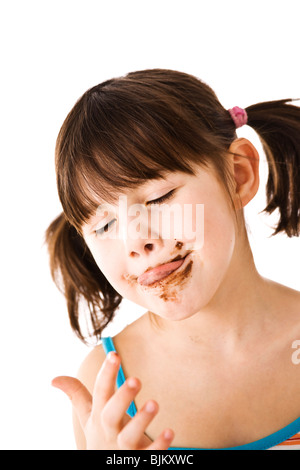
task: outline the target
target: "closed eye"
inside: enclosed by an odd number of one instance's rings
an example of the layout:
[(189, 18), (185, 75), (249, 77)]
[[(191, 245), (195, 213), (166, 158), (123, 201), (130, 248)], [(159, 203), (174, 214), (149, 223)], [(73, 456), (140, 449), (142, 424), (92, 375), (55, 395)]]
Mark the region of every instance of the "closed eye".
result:
[(163, 196), (154, 200), (150, 201), (147, 202), (146, 205), (157, 204), (163, 203), (165, 201), (171, 198), (171, 197), (176, 190), (174, 189), (172, 190)]
[[(173, 189), (166, 194), (161, 197), (151, 201), (146, 202), (146, 206), (154, 204), (160, 204), (168, 200), (172, 197), (176, 190), (177, 189)], [(109, 229), (116, 219), (113, 219), (113, 220), (109, 222), (104, 226), (94, 231), (96, 235), (101, 236), (108, 232)]]
[(104, 233), (107, 233), (110, 227), (116, 219), (111, 220), (113, 221), (108, 222), (105, 226), (94, 231), (96, 235), (104, 235)]

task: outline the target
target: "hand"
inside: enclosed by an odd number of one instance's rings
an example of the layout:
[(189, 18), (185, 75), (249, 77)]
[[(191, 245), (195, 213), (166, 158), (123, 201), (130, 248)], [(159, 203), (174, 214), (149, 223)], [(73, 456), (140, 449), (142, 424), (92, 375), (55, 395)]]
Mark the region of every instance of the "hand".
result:
[(166, 450), (174, 438), (174, 432), (167, 428), (152, 442), (144, 433), (147, 427), (158, 412), (158, 404), (153, 400), (148, 400), (132, 419), (126, 413), (131, 401), (135, 398), (141, 387), (139, 379), (131, 377), (115, 392), (115, 384), (120, 364), (120, 357), (114, 352), (109, 352), (97, 376), (92, 397), (87, 389), (79, 380), (72, 377), (57, 377), (52, 381), (52, 385), (64, 391), (71, 400), (76, 412), (85, 436), (87, 450)]

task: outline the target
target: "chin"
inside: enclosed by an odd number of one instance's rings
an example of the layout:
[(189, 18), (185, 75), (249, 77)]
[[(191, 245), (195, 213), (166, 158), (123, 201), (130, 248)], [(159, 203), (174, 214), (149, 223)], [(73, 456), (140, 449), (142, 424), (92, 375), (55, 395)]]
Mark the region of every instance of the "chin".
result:
[(180, 302), (174, 302), (170, 301), (166, 302), (162, 305), (161, 300), (157, 299), (159, 300), (150, 303), (152, 304), (147, 306), (151, 312), (155, 312), (154, 315), (162, 318), (166, 320), (175, 321), (182, 321), (190, 318), (198, 312), (199, 308), (191, 303), (191, 299), (190, 298), (185, 301), (182, 298)]

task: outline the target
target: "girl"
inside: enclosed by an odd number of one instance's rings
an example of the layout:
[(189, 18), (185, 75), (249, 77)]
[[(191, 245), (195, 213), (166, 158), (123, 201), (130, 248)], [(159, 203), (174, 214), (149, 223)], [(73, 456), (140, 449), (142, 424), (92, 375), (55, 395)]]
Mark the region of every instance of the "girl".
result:
[[(78, 378), (56, 377), (52, 383), (71, 398), (75, 412), (74, 425), (78, 449), (176, 449), (224, 448), (245, 449), (296, 448), (300, 441), (300, 368), (293, 359), (293, 346), (300, 338), (300, 293), (263, 277), (256, 270), (246, 231), (243, 208), (256, 194), (259, 184), (259, 155), (252, 143), (244, 138), (237, 138), (236, 128), (247, 123), (258, 133), (266, 153), (269, 169), (266, 212), (271, 213), (278, 208), (279, 220), (273, 235), (284, 231), (290, 238), (300, 234), (300, 109), (288, 99), (261, 103), (242, 109), (225, 110), (209, 86), (189, 74), (167, 70), (155, 69), (131, 73), (121, 78), (109, 80), (87, 91), (78, 101), (67, 117), (59, 133), (56, 150), (57, 185), (63, 212), (46, 230), (52, 277), (66, 297), (71, 326), (84, 341), (82, 311), (87, 308), (89, 315), (90, 334), (102, 341), (91, 352), (81, 366)], [(124, 297), (147, 309), (146, 313), (112, 338), (101, 336), (102, 331), (112, 319)], [(158, 209), (170, 211), (175, 208), (183, 209), (174, 226), (164, 211), (158, 223), (152, 216)], [(132, 220), (134, 204), (139, 204), (141, 214), (135, 231), (127, 232)], [(162, 229), (162, 221), (172, 228), (168, 237)]]

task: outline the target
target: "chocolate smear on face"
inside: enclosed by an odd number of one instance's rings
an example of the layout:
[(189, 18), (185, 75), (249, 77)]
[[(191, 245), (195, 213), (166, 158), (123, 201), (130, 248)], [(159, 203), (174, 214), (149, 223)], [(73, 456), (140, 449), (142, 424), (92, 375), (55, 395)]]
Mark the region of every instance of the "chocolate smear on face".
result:
[(167, 278), (157, 282), (158, 286), (161, 282), (161, 287), (162, 293), (158, 296), (165, 301), (177, 300), (178, 291), (182, 289), (188, 280), (192, 270), (193, 261), (191, 259), (183, 271), (177, 273), (169, 279)]
[[(172, 274), (148, 286), (150, 288), (158, 289), (162, 292), (158, 296), (165, 301), (176, 301), (180, 289), (181, 291), (187, 282), (192, 270), (193, 260), (190, 260), (186, 267), (185, 267), (183, 271), (171, 273)], [(124, 279), (128, 281), (131, 285), (138, 279), (134, 276), (124, 275)], [(172, 254), (181, 249), (184, 244), (178, 240), (172, 252)], [(171, 262), (176, 261), (183, 258), (181, 255), (178, 255), (172, 259)], [(146, 271), (153, 269), (150, 266)]]
[(165, 278), (155, 282), (147, 287), (152, 288), (158, 291), (158, 295), (162, 300), (167, 301), (177, 301), (179, 292), (183, 289), (186, 283), (187, 283), (192, 271), (193, 260), (190, 260), (186, 267), (182, 271), (178, 272), (175, 271)]

